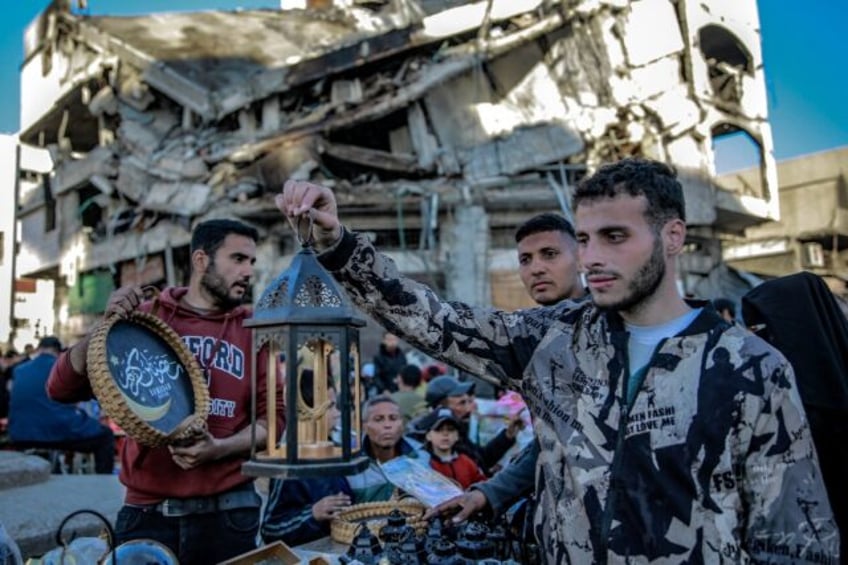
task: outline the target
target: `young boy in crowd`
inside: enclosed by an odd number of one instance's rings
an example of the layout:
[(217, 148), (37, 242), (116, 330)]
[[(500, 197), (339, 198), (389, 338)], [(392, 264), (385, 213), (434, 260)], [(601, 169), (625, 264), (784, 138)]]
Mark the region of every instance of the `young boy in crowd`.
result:
[(435, 470), (456, 482), (464, 489), (475, 483), (486, 480), (486, 476), (475, 462), (467, 455), (456, 451), (455, 447), (459, 439), (459, 424), (450, 409), (442, 407), (433, 411), (429, 416), (430, 422), (426, 436), (426, 450), (431, 454), (430, 465)]

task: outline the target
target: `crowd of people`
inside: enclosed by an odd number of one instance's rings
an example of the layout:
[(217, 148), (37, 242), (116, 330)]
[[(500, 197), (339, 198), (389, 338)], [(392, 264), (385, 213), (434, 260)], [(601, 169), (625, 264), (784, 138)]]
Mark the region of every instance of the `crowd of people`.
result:
[(0, 416), (5, 422), (6, 441), (15, 449), (46, 453), (55, 452), (74, 452), (92, 454), (94, 461), (94, 473), (113, 474), (115, 460), (115, 437), (111, 427), (82, 407), (60, 403), (48, 397), (46, 390), (46, 382), (54, 363), (63, 349), (61, 341), (56, 336), (47, 336), (40, 339), (37, 347), (28, 355), (17, 355), (12, 349), (3, 357), (9, 361), (3, 369), (2, 388), (0, 395)]
[[(290, 221), (309, 214), (320, 261), (359, 306), (386, 330), (374, 359), (363, 372), (368, 384), (362, 414), (362, 452), (370, 458), (368, 467), (352, 476), (272, 479), (264, 506), (252, 479), (240, 473), (253, 441), (264, 445), (269, 429), (284, 430), (284, 421), (271, 426), (260, 417), (254, 438), (250, 432), (251, 366), (260, 371), (257, 414), (265, 414), (265, 360), (235, 365), (227, 360), (252, 356), (251, 332), (241, 324), (252, 313), (244, 301), (253, 275), (258, 234), (252, 227), (231, 220), (210, 220), (196, 225), (191, 242), (191, 276), (187, 287), (169, 288), (147, 301), (138, 287), (120, 287), (109, 299), (104, 316), (125, 316), (136, 310), (154, 312), (189, 343), (206, 376), (211, 398), (230, 403), (234, 410), (208, 415), (207, 429), (180, 446), (146, 448), (129, 437), (120, 455), (120, 477), (127, 494), (116, 524), (117, 542), (150, 537), (170, 547), (184, 564), (217, 562), (253, 549), (260, 539), (297, 545), (328, 535), (330, 521), (351, 504), (388, 500), (396, 491), (379, 466), (399, 457), (411, 458), (456, 482), (464, 493), (427, 511), (428, 520), (447, 515), (456, 523), (475, 515), (498, 516), (522, 500), (532, 500), (531, 532), (543, 562), (839, 562), (840, 551), (833, 490), (826, 491), (810, 426), (795, 378), (800, 366), (772, 346), (775, 333), (756, 335), (738, 318), (736, 304), (718, 297), (712, 302), (679, 296), (676, 264), (687, 240), (683, 190), (673, 171), (661, 162), (628, 159), (602, 167), (580, 183), (573, 197), (574, 224), (554, 213), (531, 218), (515, 232), (521, 282), (538, 307), (509, 312), (444, 301), (426, 286), (403, 276), (364, 236), (342, 226), (332, 190), (304, 181), (288, 181), (276, 203)], [(46, 392), (36, 403), (72, 403), (92, 397), (87, 371), (87, 337), (64, 351), (59, 343), (40, 343), (38, 355), (11, 370), (10, 435), (15, 428), (17, 391)], [(476, 383), (466, 373), (521, 395), (532, 418), (533, 441), (515, 446), (526, 419), (521, 409), (510, 413), (497, 433), (483, 442), (474, 432)], [(403, 347), (414, 347), (438, 362), (423, 368), (409, 362)], [(107, 434), (92, 426), (88, 438), (103, 444), (75, 444), (76, 448), (106, 449)], [(834, 374), (846, 378), (836, 345)], [(282, 397), (271, 400), (282, 414)], [(518, 452), (507, 465), (504, 455)]]

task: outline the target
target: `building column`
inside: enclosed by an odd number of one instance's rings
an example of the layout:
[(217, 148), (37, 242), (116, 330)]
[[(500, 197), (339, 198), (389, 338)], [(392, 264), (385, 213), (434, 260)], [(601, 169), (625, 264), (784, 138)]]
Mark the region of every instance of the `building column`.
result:
[(473, 205), (457, 207), (443, 237), (445, 252), (446, 298), (478, 306), (489, 306), (491, 302), (491, 292), (488, 268), (490, 239), (488, 215), (482, 206)]

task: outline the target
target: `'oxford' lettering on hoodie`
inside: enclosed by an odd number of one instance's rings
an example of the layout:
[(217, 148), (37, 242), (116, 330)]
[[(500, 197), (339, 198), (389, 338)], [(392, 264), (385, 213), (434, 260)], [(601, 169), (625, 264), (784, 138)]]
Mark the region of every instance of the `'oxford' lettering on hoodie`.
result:
[[(202, 367), (211, 366), (240, 380), (244, 377), (245, 365), (245, 356), (243, 351), (238, 347), (226, 341), (206, 336), (181, 336), (184, 342), (192, 353), (198, 360)], [(214, 359), (210, 360), (214, 350)]]

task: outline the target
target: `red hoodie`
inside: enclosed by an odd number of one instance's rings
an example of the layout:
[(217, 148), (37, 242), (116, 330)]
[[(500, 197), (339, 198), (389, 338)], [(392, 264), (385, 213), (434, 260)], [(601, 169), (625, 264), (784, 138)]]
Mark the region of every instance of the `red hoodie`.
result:
[[(228, 437), (250, 425), (252, 335), (242, 324), (252, 313), (251, 307), (241, 306), (227, 312), (203, 315), (181, 307), (178, 301), (188, 292), (188, 288), (166, 288), (156, 300), (158, 304), (156, 314), (180, 335), (202, 367), (210, 366), (209, 388), (211, 404), (207, 422), (210, 433), (215, 437)], [(174, 464), (167, 447), (148, 448), (127, 437), (121, 456), (120, 479), (127, 489), (125, 502), (131, 504), (153, 504), (168, 498), (181, 498), (216, 494), (253, 479), (241, 474), (242, 457), (231, 457), (208, 463), (186, 471)], [(74, 372), (66, 351), (54, 365), (47, 384), (48, 395), (53, 399), (68, 402), (92, 397), (88, 377)], [(266, 414), (266, 381), (267, 353), (261, 353), (257, 363), (257, 414)], [(277, 397), (277, 430), (283, 430), (283, 415), (282, 396)], [(152, 312), (154, 301), (142, 303), (138, 310)]]
[(456, 453), (451, 457), (443, 459), (431, 452), (430, 465), (433, 469), (445, 476), (456, 481), (464, 490), (476, 483), (485, 481), (487, 478), (480, 469), (478, 465), (467, 455), (460, 453)]

